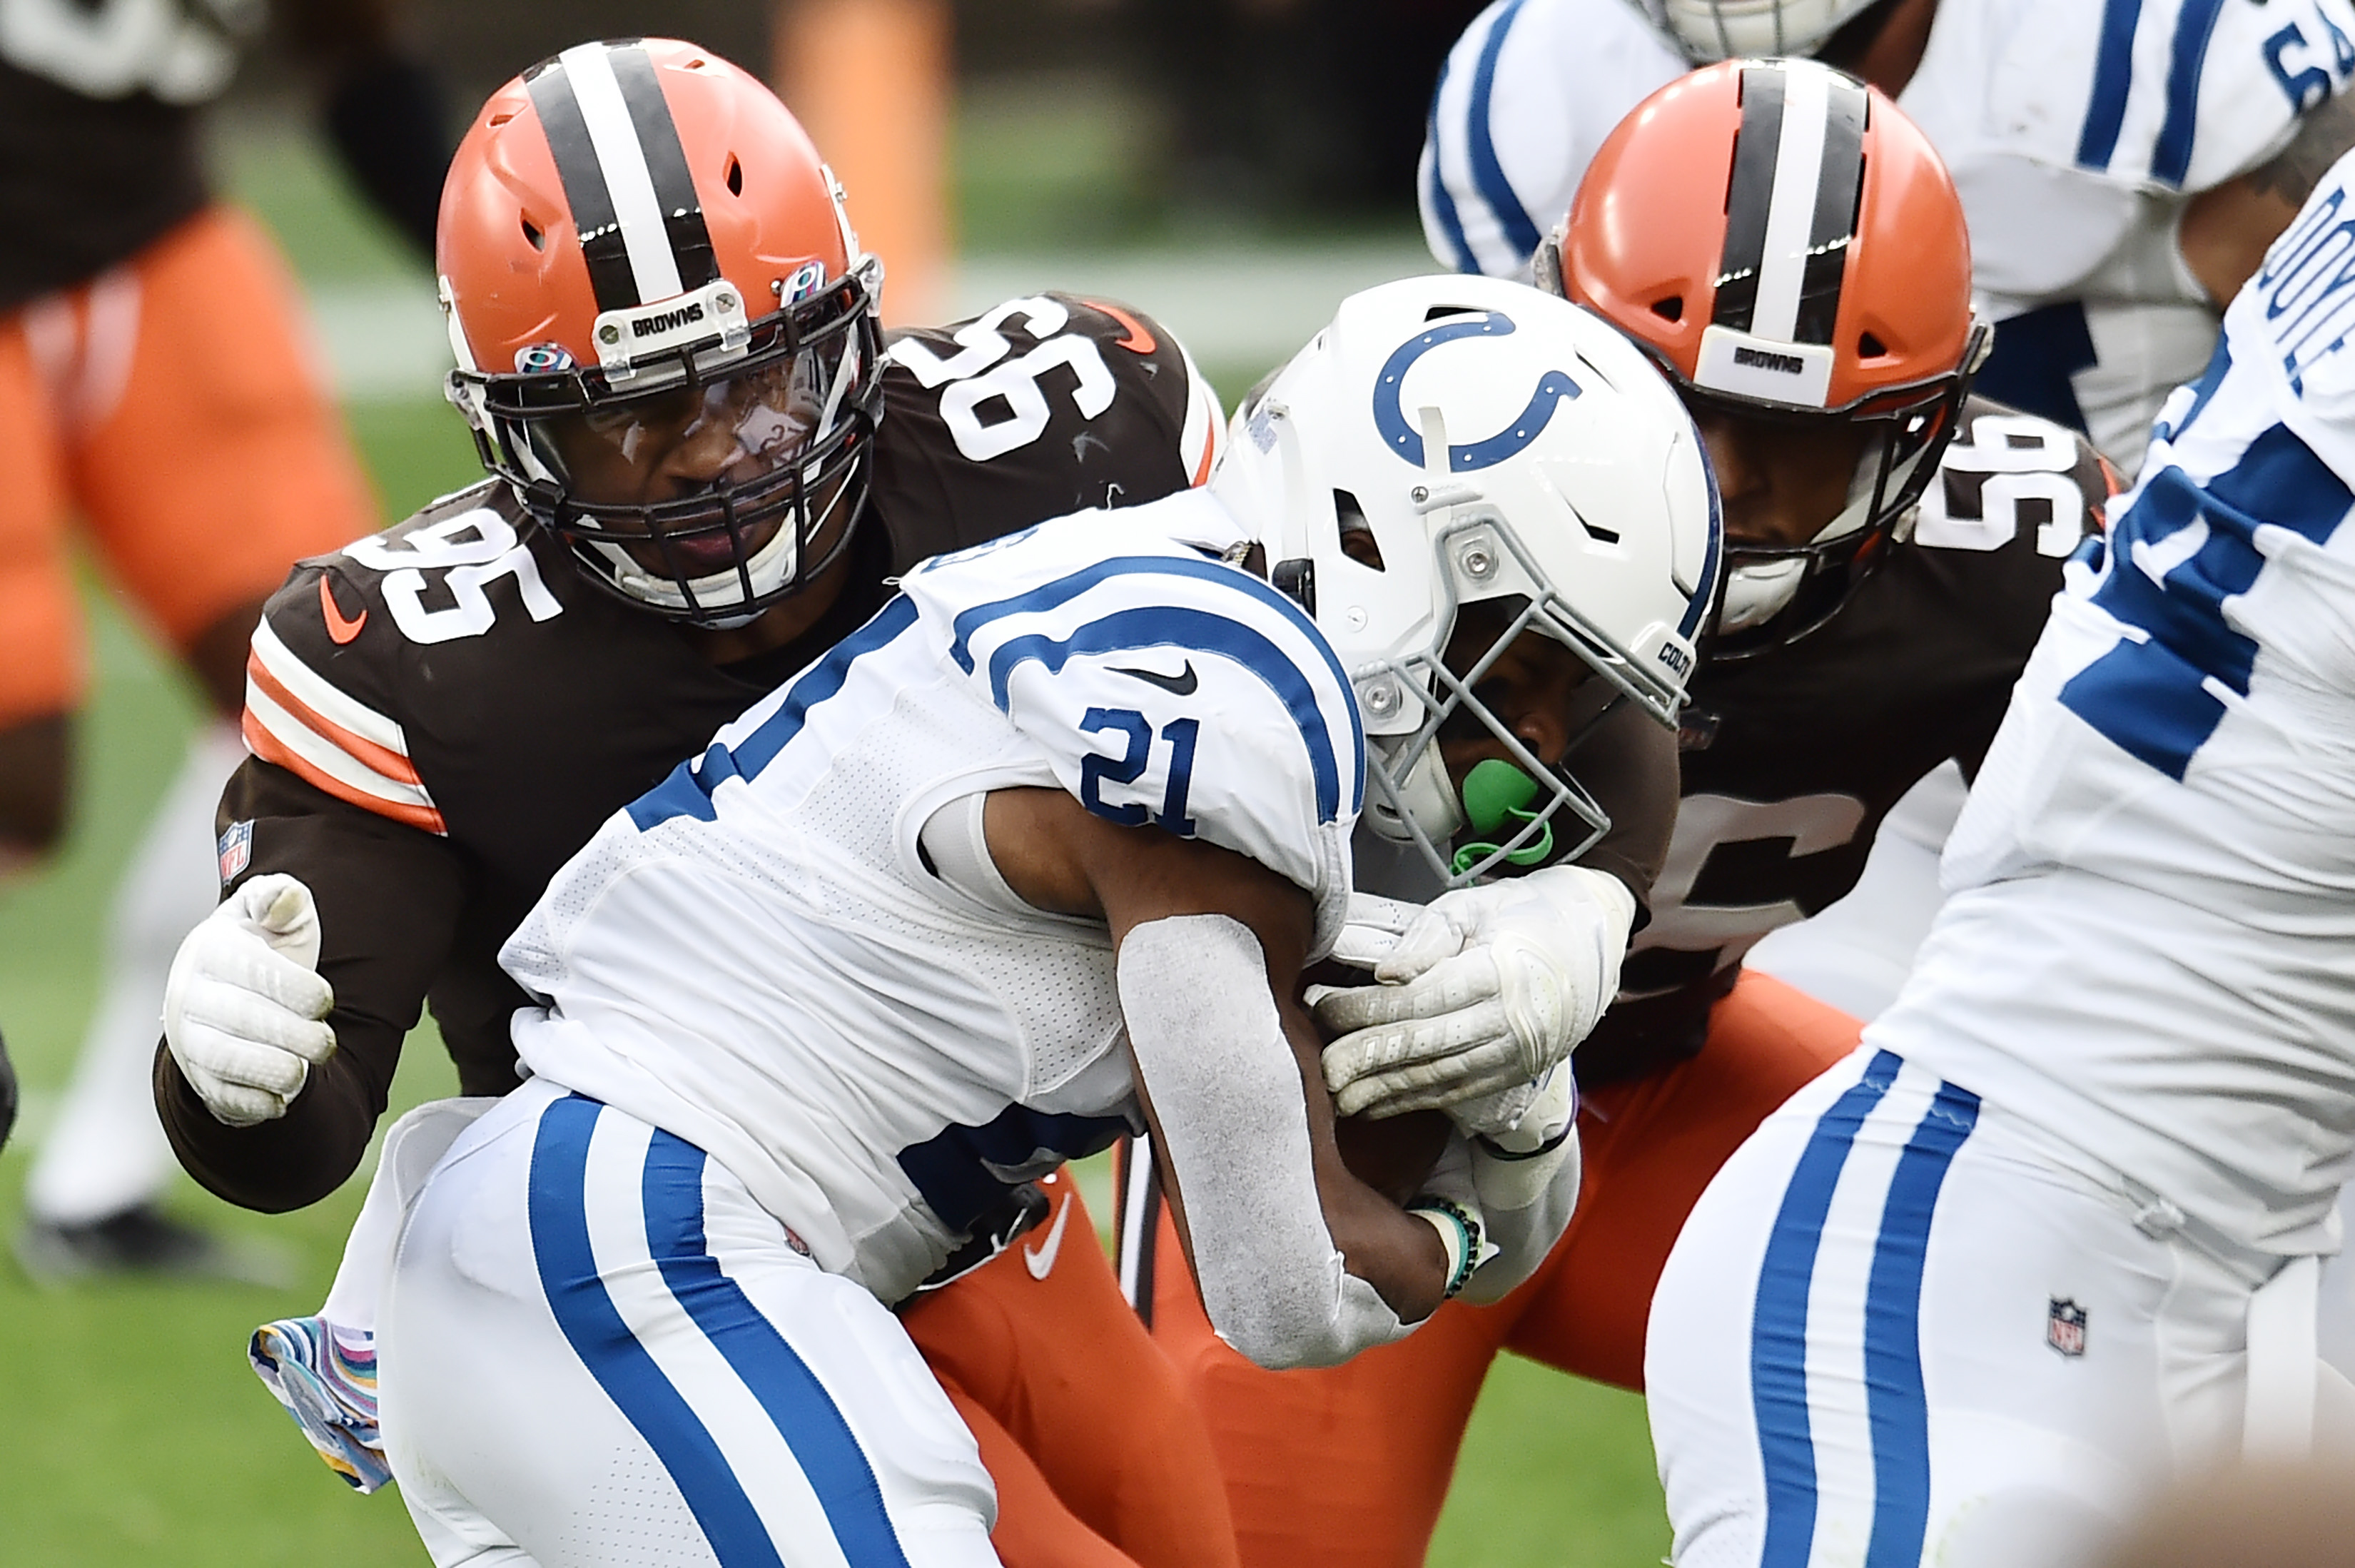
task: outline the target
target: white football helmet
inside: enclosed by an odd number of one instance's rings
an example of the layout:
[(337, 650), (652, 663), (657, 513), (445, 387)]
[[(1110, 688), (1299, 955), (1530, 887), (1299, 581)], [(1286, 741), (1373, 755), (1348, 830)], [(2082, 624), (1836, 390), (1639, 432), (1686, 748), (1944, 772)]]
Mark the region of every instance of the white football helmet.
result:
[(1850, 20), (1870, 7), (1877, 0), (1645, 0), (1655, 21), (1671, 35), (1680, 50), (1697, 65), (1732, 58), (1803, 55), (1813, 53)]
[[(1432, 276), (1384, 284), (1345, 300), (1332, 323), (1239, 408), (1211, 488), (1266, 549), (1270, 580), (1306, 608), (1348, 672), (1365, 722), (1372, 783), (1364, 820), (1384, 837), (1415, 845), (1451, 885), (1465, 885), (1549, 835), (1573, 857), (1607, 830), (1609, 817), (1577, 782), (1545, 765), (1472, 693), (1491, 665), (1521, 633), (1534, 628), (1572, 648), (1624, 699), (1673, 727), (1720, 575), (1721, 532), (1705, 450), (1678, 397), (1637, 347), (1587, 310), (1511, 282), (1476, 276)], [(1465, 819), (1438, 745), (1442, 726), (1462, 714), (1481, 722), (1540, 788), (1518, 832), (1467, 866), (1452, 864), (1447, 848)], [(1477, 659), (1443, 662), (1462, 606), (1505, 600), (1517, 611)]]

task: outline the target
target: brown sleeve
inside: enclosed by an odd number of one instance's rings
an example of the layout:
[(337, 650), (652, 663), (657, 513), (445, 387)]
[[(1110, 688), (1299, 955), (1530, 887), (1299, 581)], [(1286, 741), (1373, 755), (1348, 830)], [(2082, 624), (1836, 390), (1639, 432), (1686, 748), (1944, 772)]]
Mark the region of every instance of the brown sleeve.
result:
[(1649, 920), (1649, 891), (1664, 867), (1681, 791), (1677, 734), (1654, 720), (1634, 703), (1622, 700), (1570, 750), (1562, 767), (1589, 791), (1612, 819), (1610, 830), (1577, 863), (1617, 876), (1633, 892), (1638, 907), (1634, 929), (1641, 931)]
[(427, 987), (443, 962), (470, 881), (462, 854), (444, 838), (388, 820), (329, 796), (274, 764), (250, 758), (231, 779), (219, 807), (218, 824), (251, 823), (250, 861), (229, 886), (263, 872), (287, 872), (308, 884), (317, 902), (322, 933), (321, 973), (334, 988), (335, 1055), (315, 1068), (284, 1117), (243, 1129), (216, 1121), (184, 1078), (167, 1048), (157, 1051), (154, 1086), (160, 1117), (181, 1163), (209, 1192), (246, 1208), (274, 1212), (303, 1207), (329, 1194), (357, 1168), (384, 1108), (403, 1039), (419, 1019)]

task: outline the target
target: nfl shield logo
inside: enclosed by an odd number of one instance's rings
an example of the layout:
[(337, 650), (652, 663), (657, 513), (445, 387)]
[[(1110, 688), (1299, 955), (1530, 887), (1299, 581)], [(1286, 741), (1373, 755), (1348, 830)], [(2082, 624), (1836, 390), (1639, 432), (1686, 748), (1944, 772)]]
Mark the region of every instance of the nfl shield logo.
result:
[(2085, 1351), (2088, 1312), (2071, 1298), (2050, 1298), (2047, 1334), (2048, 1345), (2062, 1355), (2072, 1358), (2081, 1357)]
[(220, 882), (225, 886), (248, 867), (250, 858), (252, 823), (250, 819), (234, 822), (218, 839), (218, 861)]

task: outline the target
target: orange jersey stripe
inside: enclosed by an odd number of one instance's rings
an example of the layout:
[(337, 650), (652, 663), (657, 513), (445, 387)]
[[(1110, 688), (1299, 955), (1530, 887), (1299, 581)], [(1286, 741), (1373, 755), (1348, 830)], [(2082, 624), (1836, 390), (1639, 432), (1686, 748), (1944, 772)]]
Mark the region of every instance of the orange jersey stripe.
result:
[(258, 758), (286, 769), (324, 792), (372, 813), (437, 836), (447, 836), (446, 821), (437, 808), (391, 801), (369, 794), (328, 774), (288, 747), (247, 711), (242, 721), (242, 733), (249, 747)]
[(331, 721), (297, 698), (263, 666), (258, 655), (250, 653), (247, 669), (248, 677), (318, 735), (337, 746), (371, 770), (397, 781), (422, 787), (422, 780), (409, 758)]

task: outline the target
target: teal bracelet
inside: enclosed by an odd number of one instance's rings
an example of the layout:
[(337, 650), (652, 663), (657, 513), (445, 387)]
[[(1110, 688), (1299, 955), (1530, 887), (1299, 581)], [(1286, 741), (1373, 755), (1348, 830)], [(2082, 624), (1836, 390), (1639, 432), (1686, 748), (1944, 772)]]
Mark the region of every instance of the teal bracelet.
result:
[(1434, 1194), (1418, 1195), (1407, 1207), (1407, 1212), (1420, 1215), (1442, 1232), (1443, 1245), (1449, 1239), (1440, 1223), (1443, 1220), (1453, 1229), (1456, 1245), (1449, 1248), (1451, 1273), (1444, 1291), (1444, 1299), (1454, 1299), (1465, 1286), (1483, 1257), (1484, 1228), (1478, 1217), (1453, 1200)]

